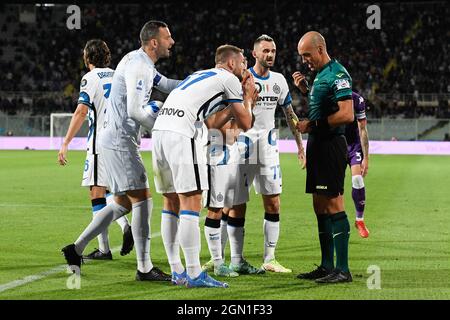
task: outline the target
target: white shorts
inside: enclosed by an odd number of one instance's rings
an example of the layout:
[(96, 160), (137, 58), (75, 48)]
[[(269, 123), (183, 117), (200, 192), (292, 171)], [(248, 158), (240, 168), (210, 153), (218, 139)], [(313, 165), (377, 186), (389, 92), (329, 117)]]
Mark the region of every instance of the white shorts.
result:
[(149, 184), (147, 175), (142, 158), (139, 151), (121, 151), (104, 148), (102, 148), (102, 153), (104, 160), (105, 168), (108, 174), (108, 183), (111, 193), (122, 193), (126, 191), (134, 190), (149, 189)]
[(154, 179), (156, 191), (161, 194), (168, 193), (185, 193), (193, 191), (208, 190), (208, 183), (206, 159), (206, 148), (204, 143), (200, 141), (175, 132), (158, 130), (152, 132), (152, 136), (153, 148), (152, 155)]
[(203, 201), (204, 207), (219, 208), (225, 208), (223, 207), (231, 208), (234, 204), (236, 181), (239, 164), (228, 164), (226, 165), (208, 165), (209, 186), (209, 190), (204, 192), (203, 197)]
[(282, 190), (282, 177), (279, 156), (277, 133), (275, 129), (267, 131), (247, 134), (241, 134), (238, 139), (238, 145), (241, 157), (236, 186), (235, 204), (242, 204), (249, 201), (249, 193), (252, 183), (256, 192), (265, 195), (272, 195), (281, 194)]
[(265, 195), (274, 195), (281, 194), (282, 190), (282, 177), (280, 163), (275, 161), (273, 164), (241, 164), (239, 165), (237, 181), (236, 183), (235, 204), (242, 204), (249, 201), (249, 194), (252, 183), (256, 192)]
[(103, 155), (99, 154), (87, 154), (84, 166), (83, 178), (82, 179), (81, 186), (85, 187), (96, 186), (104, 187), (108, 187), (108, 177), (105, 168), (104, 160)]

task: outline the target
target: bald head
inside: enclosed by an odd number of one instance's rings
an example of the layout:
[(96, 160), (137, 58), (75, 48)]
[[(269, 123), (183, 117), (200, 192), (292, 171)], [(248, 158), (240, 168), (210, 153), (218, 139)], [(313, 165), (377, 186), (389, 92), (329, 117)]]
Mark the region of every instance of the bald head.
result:
[(309, 44), (317, 48), (317, 47), (321, 46), (325, 48), (326, 48), (326, 44), (325, 39), (319, 32), (315, 31), (309, 31), (303, 35), (299, 41), (298, 46), (299, 48), (301, 44)]
[(301, 38), (298, 43), (298, 54), (302, 57), (303, 61), (307, 63), (310, 69), (315, 70), (319, 69), (330, 60), (327, 52), (325, 39), (319, 32), (315, 31), (311, 31), (304, 34)]

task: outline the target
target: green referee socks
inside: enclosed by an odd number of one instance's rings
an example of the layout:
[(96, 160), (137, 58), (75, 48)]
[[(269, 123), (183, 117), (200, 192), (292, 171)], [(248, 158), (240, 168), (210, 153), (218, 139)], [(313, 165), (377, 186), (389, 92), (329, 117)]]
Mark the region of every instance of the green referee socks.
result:
[(348, 246), (350, 234), (350, 227), (348, 219), (346, 213), (344, 211), (331, 215), (331, 220), (333, 235), (334, 245), (336, 252), (336, 268), (344, 272), (349, 272), (348, 263)]
[(332, 232), (332, 225), (331, 216), (327, 214), (320, 214), (316, 215), (318, 223), (318, 229), (322, 260), (320, 265), (328, 270), (332, 270), (334, 267), (334, 248)]

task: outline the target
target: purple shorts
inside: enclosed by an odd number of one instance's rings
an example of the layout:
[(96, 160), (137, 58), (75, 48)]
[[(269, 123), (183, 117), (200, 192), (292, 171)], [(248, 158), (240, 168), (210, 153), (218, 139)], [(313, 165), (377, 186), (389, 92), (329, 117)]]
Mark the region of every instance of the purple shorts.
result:
[(348, 145), (347, 149), (348, 151), (348, 164), (351, 166), (359, 164), (360, 165), (363, 159), (363, 155), (362, 148), (360, 143), (356, 143)]

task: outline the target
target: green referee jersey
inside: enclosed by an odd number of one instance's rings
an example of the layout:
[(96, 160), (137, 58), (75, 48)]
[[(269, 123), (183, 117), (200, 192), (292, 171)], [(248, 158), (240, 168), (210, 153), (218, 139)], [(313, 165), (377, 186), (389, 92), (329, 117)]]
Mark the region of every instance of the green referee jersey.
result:
[[(331, 59), (328, 63), (321, 68), (316, 75), (312, 87), (308, 96), (308, 101), (309, 105), (308, 116), (308, 120), (316, 120), (327, 117), (331, 114), (335, 113), (338, 109), (337, 101), (352, 99), (352, 80), (347, 70), (338, 62), (334, 59)], [(331, 129), (329, 133), (338, 135), (345, 133), (345, 126), (342, 126)], [(313, 134), (316, 132), (310, 132)]]

